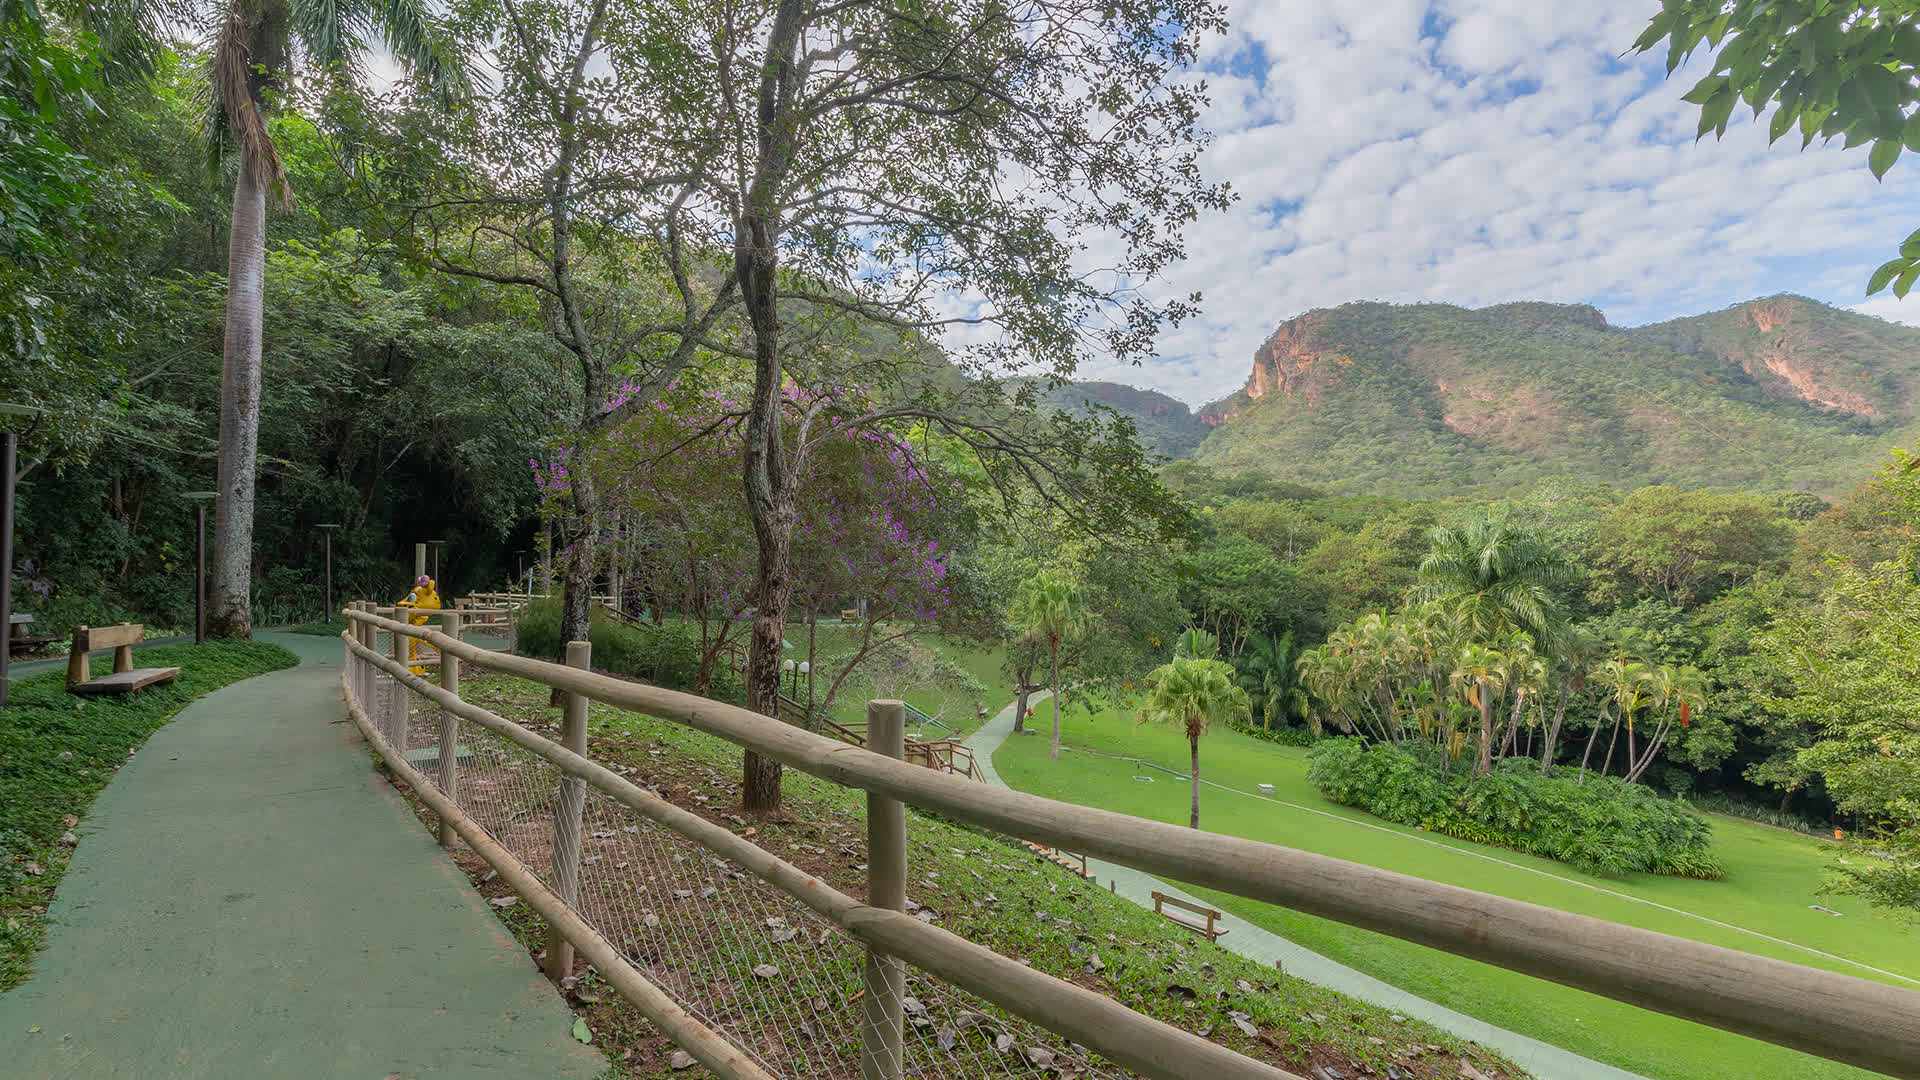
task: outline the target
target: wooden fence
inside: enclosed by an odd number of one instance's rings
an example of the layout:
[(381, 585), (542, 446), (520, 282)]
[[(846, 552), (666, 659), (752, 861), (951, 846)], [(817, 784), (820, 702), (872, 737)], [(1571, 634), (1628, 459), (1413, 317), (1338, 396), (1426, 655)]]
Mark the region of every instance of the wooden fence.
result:
[[(1176, 881), (1268, 902), (1434, 947), (1664, 1013), (1909, 1080), (1920, 1080), (1920, 992), (1744, 953), (1323, 856), (998, 789), (901, 761), (897, 742), (884, 755), (710, 699), (592, 674), (585, 670), (475, 648), (441, 632), (394, 622), (355, 608), (348, 612), (349, 698), (365, 701), (376, 669), (438, 705), (451, 717), (485, 726), (647, 818), (733, 861), (845, 929), (881, 958), (900, 958), (1150, 1077), (1283, 1077), (1290, 1076), (882, 906), (860, 903), (730, 832), (651, 796), (579, 754), (460, 699), (456, 690), (407, 674), (398, 643), (392, 659), (371, 648), (375, 631), (418, 638), (472, 665), (534, 681), (576, 696), (685, 725), (829, 781), (865, 791), (883, 820), (895, 804), (911, 805), (997, 832), (1091, 855)], [(761, 1076), (708, 1043), (714, 1033), (665, 1007), (672, 1004), (586, 926), (561, 916), (554, 924), (599, 967), (626, 966), (615, 985), (689, 1052), (724, 1078)], [(437, 792), (428, 804), (491, 863), (489, 838)], [(539, 884), (495, 867), (543, 915), (559, 902)], [(411, 783), (405, 760), (395, 761), (375, 721), (356, 709), (355, 723)], [(880, 855), (894, 842), (884, 821), (869, 839), (870, 866), (888, 867)], [(898, 703), (875, 703), (869, 718), (897, 724)], [(454, 733), (443, 728), (440, 768), (452, 769)]]

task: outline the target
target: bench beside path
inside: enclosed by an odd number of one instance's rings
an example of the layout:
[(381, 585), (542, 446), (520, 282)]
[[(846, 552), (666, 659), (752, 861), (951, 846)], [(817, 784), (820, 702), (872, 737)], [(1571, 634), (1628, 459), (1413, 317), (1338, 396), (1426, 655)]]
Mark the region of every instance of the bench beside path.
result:
[(340, 701), (340, 643), (334, 638), (265, 633), (302, 656), (302, 666), (233, 684), (191, 704), (146, 743), (94, 803), (50, 913), (54, 924), (29, 981), (0, 997), (0, 1077), (186, 1078), (475, 1076), (589, 1078), (606, 1074), (606, 1058), (571, 1038), (571, 1012), (390, 785), (375, 770)]

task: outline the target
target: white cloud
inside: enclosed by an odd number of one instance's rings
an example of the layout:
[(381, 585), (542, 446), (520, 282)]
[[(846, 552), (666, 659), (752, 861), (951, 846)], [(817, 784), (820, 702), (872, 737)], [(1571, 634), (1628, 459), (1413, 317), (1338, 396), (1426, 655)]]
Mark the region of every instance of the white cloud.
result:
[(1143, 368), (1082, 372), (1161, 389), (1196, 404), (1224, 396), (1243, 382), (1253, 351), (1279, 322), (1314, 307), (1365, 299), (1486, 304), (1522, 298), (1591, 303), (1626, 325), (1715, 309), (1755, 296), (1790, 290), (1888, 318), (1920, 319), (1894, 300), (1860, 301), (1864, 278), (1915, 225), (1920, 169), (1898, 168), (1880, 185), (1865, 170), (1864, 152), (1817, 147), (1801, 154), (1793, 137), (1768, 148), (1764, 128), (1738, 118), (1724, 140), (1693, 141), (1697, 110), (1679, 100), (1699, 74), (1685, 69), (1666, 80), (1663, 55), (1623, 58), (1654, 4), (1553, 4), (1530, 0), (1380, 0), (1345, 12), (1318, 0), (1237, 0), (1233, 29), (1201, 54), (1215, 103), (1207, 121), (1218, 137), (1205, 159), (1213, 177), (1231, 181), (1241, 201), (1188, 230), (1190, 257), (1154, 287), (1165, 296), (1205, 293), (1204, 314), (1162, 337), (1163, 359)]

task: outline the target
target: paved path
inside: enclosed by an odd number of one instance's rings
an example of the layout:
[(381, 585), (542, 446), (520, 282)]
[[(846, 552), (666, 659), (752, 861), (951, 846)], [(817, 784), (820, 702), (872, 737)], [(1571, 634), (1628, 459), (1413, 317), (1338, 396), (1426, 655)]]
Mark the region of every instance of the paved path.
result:
[(234, 684), (191, 705), (146, 743), (94, 804), (51, 912), (55, 924), (30, 981), (0, 997), (0, 1078), (242, 1078), (600, 1077), (606, 1058), (571, 1039), (569, 1010), (396, 793), (376, 773), (339, 700), (340, 644), (328, 637), (262, 634), (302, 654), (303, 666)]
[[(1501, 1053), (1543, 1080), (1642, 1080), (1636, 1075), (1514, 1032), (1508, 1031), (1416, 996), (1311, 951), (1228, 912), (1219, 923), (1232, 932), (1216, 944), (1268, 966), (1279, 961), (1285, 973), (1433, 1025)], [(1114, 891), (1151, 909), (1151, 892), (1157, 891), (1197, 903), (1204, 902), (1172, 884), (1130, 868), (1089, 858), (1088, 871), (1097, 881), (1114, 881)], [(988, 783), (1008, 787), (992, 765), (992, 755), (1012, 732), (1014, 709), (1010, 705), (965, 741), (974, 749), (976, 766)], [(1033, 705), (1049, 696), (1044, 691), (1029, 698)]]

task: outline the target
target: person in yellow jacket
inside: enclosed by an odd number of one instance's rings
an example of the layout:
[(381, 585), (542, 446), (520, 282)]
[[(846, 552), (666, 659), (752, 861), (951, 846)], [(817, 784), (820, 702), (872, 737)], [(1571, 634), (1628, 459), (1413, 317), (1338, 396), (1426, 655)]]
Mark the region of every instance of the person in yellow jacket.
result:
[[(434, 582), (428, 575), (421, 575), (416, 580), (414, 589), (402, 600), (396, 603), (396, 608), (409, 608), (418, 611), (439, 611), (442, 605)], [(432, 656), (438, 656), (436, 648), (417, 639), (410, 639), (408, 653), (410, 662), (421, 660), (423, 653)], [(428, 615), (416, 614), (408, 617), (410, 625), (423, 626), (428, 622)], [(408, 669), (415, 675), (426, 674), (424, 666), (416, 664)]]

